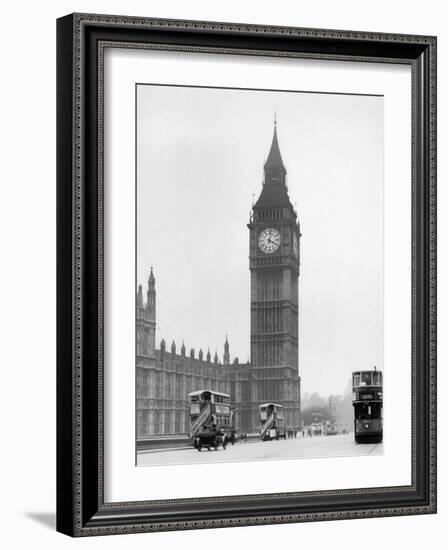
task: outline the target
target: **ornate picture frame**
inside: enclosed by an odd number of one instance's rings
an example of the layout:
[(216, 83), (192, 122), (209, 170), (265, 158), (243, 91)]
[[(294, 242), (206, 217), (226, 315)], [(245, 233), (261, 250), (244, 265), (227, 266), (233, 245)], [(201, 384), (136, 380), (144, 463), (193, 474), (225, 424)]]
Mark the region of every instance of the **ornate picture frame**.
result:
[[(57, 318), (57, 530), (71, 536), (82, 536), (342, 519), (436, 513), (436, 37), (193, 21), (85, 14), (73, 14), (57, 20), (57, 255)], [(412, 273), (410, 302), (412, 307), (412, 356), (409, 360), (412, 380), (411, 406), (412, 410), (411, 485), (294, 492), (285, 492), (151, 500), (150, 493), (146, 500), (107, 502), (104, 496), (104, 205), (104, 52), (107, 47), (230, 54), (280, 58), (409, 65), (412, 73), (412, 110), (409, 114), (412, 126)]]

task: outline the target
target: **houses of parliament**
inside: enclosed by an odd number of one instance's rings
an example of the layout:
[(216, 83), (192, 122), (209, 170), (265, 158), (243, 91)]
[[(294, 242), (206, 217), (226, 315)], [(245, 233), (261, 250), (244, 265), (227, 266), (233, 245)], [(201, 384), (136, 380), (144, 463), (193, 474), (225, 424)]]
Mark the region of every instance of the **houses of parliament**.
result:
[(287, 172), (280, 151), (275, 123), (272, 143), (264, 168), (264, 179), (260, 195), (253, 205), (249, 223), (250, 317), (250, 362), (243, 363), (231, 358), (229, 340), (225, 338), (222, 357), (202, 350), (186, 349), (183, 341), (179, 348), (175, 342), (167, 343), (161, 339), (160, 348), (156, 350), (156, 276), (151, 268), (144, 298), (142, 285), (138, 287), (136, 309), (136, 378), (137, 438), (141, 439), (166, 435), (185, 435), (189, 432), (188, 394), (193, 391), (208, 389), (229, 394), (235, 410), (234, 422), (237, 430), (250, 433), (259, 431), (259, 408), (260, 403), (273, 402), (284, 406), (285, 427), (298, 427), (300, 420), (300, 383), (298, 357), (298, 285), (300, 265), (300, 225), (289, 197), (286, 181)]

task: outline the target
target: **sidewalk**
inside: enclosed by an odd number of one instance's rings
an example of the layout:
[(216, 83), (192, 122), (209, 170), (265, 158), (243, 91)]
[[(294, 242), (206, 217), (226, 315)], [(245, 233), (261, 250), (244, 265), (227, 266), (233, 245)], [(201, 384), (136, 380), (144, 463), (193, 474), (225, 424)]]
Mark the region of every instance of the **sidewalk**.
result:
[[(162, 452), (171, 451), (188, 450), (192, 448), (192, 445), (189, 439), (184, 436), (168, 436), (166, 437), (137, 440), (137, 454)], [(240, 440), (235, 443), (237, 445), (258, 442), (260, 437), (258, 433), (254, 433), (252, 434), (247, 434), (247, 440)]]

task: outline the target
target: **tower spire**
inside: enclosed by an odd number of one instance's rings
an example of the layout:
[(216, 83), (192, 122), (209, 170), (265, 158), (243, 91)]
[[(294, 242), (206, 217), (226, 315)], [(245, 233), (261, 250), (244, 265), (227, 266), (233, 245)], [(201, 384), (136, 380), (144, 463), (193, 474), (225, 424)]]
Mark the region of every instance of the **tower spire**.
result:
[(229, 365), (230, 363), (230, 358), (229, 347), (228, 336), (226, 332), (226, 337), (224, 345), (224, 349), (223, 360), (224, 365)]
[(268, 156), (264, 166), (264, 181), (262, 191), (258, 199), (253, 208), (271, 208), (292, 207), (288, 194), (286, 183), (286, 177), (287, 171), (284, 165), (279, 146), (277, 128), (277, 116), (275, 112), (274, 117), (274, 126), (272, 142)]
[(271, 168), (277, 168), (286, 175), (286, 169), (283, 163), (281, 155), (278, 141), (277, 128), (277, 118), (275, 113), (274, 120), (274, 130), (272, 142), (270, 150), (265, 165), (265, 172)]
[(156, 295), (155, 284), (155, 279), (153, 271), (153, 267), (151, 265), (150, 274), (148, 278), (147, 297), (147, 301), (146, 308), (153, 313), (153, 319), (155, 322)]

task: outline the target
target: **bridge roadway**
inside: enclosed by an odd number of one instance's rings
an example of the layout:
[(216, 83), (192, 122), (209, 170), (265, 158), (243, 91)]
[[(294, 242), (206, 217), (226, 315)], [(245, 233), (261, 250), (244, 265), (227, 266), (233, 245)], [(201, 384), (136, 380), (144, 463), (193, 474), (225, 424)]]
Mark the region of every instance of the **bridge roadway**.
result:
[(166, 465), (194, 463), (205, 463), (256, 460), (271, 460), (289, 458), (337, 457), (376, 454), (383, 454), (383, 443), (372, 443), (356, 444), (353, 439), (353, 433), (346, 435), (319, 436), (309, 437), (299, 437), (292, 439), (264, 442), (260, 440), (246, 441), (240, 441), (232, 445), (228, 444), (225, 451), (220, 447), (217, 451), (204, 449), (200, 452), (192, 447), (145, 451), (138, 451), (137, 465)]

